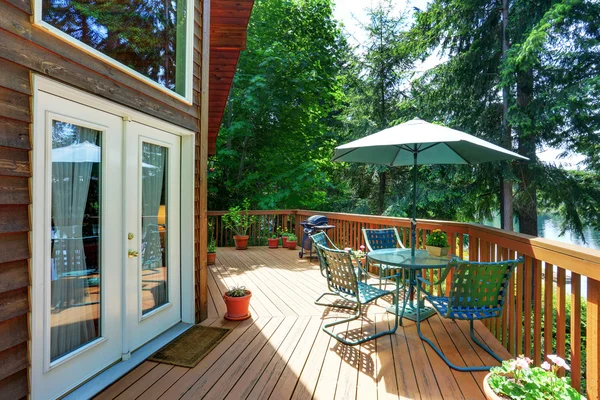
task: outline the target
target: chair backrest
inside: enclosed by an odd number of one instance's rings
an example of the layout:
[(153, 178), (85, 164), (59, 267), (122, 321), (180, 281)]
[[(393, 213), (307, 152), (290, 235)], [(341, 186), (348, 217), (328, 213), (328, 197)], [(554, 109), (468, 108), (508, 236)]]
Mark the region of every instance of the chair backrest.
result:
[(401, 248), (405, 248), (399, 237), (398, 232), (396, 228), (374, 229), (367, 229), (363, 228), (362, 230), (365, 241), (368, 251), (400, 247)]
[(319, 262), (321, 273), (326, 278), (326, 270), (323, 258), (318, 245), (328, 248), (331, 241), (325, 232), (321, 231), (321, 232), (311, 235), (310, 238), (313, 242), (315, 251), (317, 255)]
[(343, 293), (350, 296), (358, 297), (358, 281), (353, 263), (351, 254), (344, 251), (331, 249), (317, 244), (324, 262), (329, 289), (334, 292)]
[(448, 304), (448, 313), (460, 313), (460, 308), (476, 308), (489, 314), (489, 317), (496, 317), (501, 315), (504, 304), (510, 277), (517, 264), (523, 263), (523, 257), (518, 259), (498, 262), (471, 262), (454, 258), (449, 264), (448, 268), (454, 268), (451, 285)]

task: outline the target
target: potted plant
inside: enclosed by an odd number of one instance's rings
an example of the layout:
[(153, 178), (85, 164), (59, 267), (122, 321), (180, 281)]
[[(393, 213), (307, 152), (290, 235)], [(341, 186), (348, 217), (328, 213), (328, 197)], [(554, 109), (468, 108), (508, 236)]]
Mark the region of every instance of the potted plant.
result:
[(287, 247), (287, 243), (288, 237), (292, 234), (288, 232), (287, 233), (287, 228), (284, 228), (282, 231), (280, 237), (281, 235), (282, 243), (282, 247)]
[(238, 206), (231, 207), (228, 213), (224, 214), (222, 218), (224, 223), (227, 228), (232, 230), (235, 234), (234, 239), (236, 245), (236, 249), (241, 250), (247, 249), (249, 236), (247, 234), (250, 227), (255, 221), (256, 217), (254, 215), (250, 215), (248, 211), (249, 203), (248, 199), (245, 199), (242, 204), (242, 207)]
[(216, 242), (212, 237), (208, 244), (207, 249), (207, 259), (208, 265), (212, 265), (215, 264), (216, 260)]
[(225, 319), (237, 321), (244, 320), (250, 318), (249, 305), (252, 294), (250, 290), (248, 290), (243, 286), (231, 287), (224, 295), (224, 299), (227, 307), (227, 312), (224, 317)]
[(297, 246), (297, 238), (295, 234), (290, 233), (289, 235), (288, 233), (286, 245), (288, 249), (293, 250), (295, 250)]
[(560, 368), (570, 369), (569, 365), (557, 355), (547, 355), (549, 362), (545, 360), (540, 367), (531, 367), (532, 360), (522, 355), (515, 359), (504, 361), (501, 366), (492, 368), (484, 379), (484, 391), (488, 400), (509, 399), (584, 399), (570, 384), (566, 377), (558, 377), (557, 373)]
[(208, 265), (212, 265), (215, 264), (216, 260), (216, 239), (214, 238), (214, 234), (213, 225), (210, 221), (208, 224), (208, 234), (207, 257), (207, 261)]
[(449, 246), (447, 237), (446, 233), (441, 231), (440, 228), (432, 231), (430, 235), (427, 236), (426, 242), (426, 246), (427, 250), (431, 255), (439, 257), (448, 255), (449, 250)]
[(272, 249), (274, 249), (278, 248), (279, 239), (276, 234), (274, 234), (269, 238), (268, 239), (268, 247)]

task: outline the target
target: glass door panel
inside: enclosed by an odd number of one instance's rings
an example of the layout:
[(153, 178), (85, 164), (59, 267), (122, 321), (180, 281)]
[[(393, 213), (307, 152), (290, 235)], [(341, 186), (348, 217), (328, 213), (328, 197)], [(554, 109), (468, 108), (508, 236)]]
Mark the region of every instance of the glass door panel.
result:
[(99, 221), (102, 204), (101, 193), (102, 187), (101, 132), (96, 130), (57, 120), (52, 120), (52, 136), (51, 215), (50, 238), (51, 242), (50, 275), (51, 282), (50, 287), (50, 358), (52, 362), (101, 336), (101, 266)]
[(167, 179), (169, 174), (168, 167), (168, 147), (142, 142), (142, 175), (141, 179), (142, 191), (141, 211), (142, 229), (142, 259), (141, 266), (142, 288), (142, 314), (144, 315), (168, 303), (168, 265), (167, 242), (168, 238), (167, 219)]

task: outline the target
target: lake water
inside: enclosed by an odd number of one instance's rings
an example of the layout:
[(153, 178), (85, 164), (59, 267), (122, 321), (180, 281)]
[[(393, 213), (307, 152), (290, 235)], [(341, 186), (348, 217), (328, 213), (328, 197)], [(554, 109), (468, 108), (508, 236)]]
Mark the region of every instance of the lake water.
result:
[[(588, 248), (600, 250), (600, 231), (589, 228), (584, 229), (584, 237), (585, 241), (571, 231), (567, 231), (561, 237), (560, 219), (555, 216), (546, 214), (538, 216), (538, 232), (540, 237), (577, 245)], [(587, 295), (587, 278), (582, 276), (581, 283), (581, 294), (584, 299)], [(500, 228), (500, 217), (498, 216), (492, 221), (487, 221), (483, 224)], [(566, 291), (568, 295), (571, 291), (570, 276), (569, 270), (567, 273), (567, 280)], [(516, 230), (518, 230), (518, 223), (515, 223)], [(556, 267), (555, 272), (556, 275)]]
[[(538, 216), (538, 230), (539, 236), (544, 238), (582, 246), (585, 247), (600, 250), (600, 231), (589, 228), (584, 229), (584, 235), (585, 241), (578, 237), (571, 231), (567, 230), (564, 235), (561, 236), (560, 219), (556, 216), (546, 214)], [(500, 217), (498, 216), (491, 221), (484, 222), (485, 225), (493, 226), (499, 228), (500, 226)], [(518, 223), (515, 223), (516, 230), (518, 231)]]

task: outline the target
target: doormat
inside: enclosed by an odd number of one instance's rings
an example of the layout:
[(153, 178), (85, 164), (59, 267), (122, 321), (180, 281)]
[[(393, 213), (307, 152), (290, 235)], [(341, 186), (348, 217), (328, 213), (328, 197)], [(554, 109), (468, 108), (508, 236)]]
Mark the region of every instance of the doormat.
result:
[(231, 332), (231, 329), (210, 327), (195, 325), (184, 333), (163, 347), (151, 356), (148, 360), (153, 361), (191, 368), (195, 366), (215, 347)]

